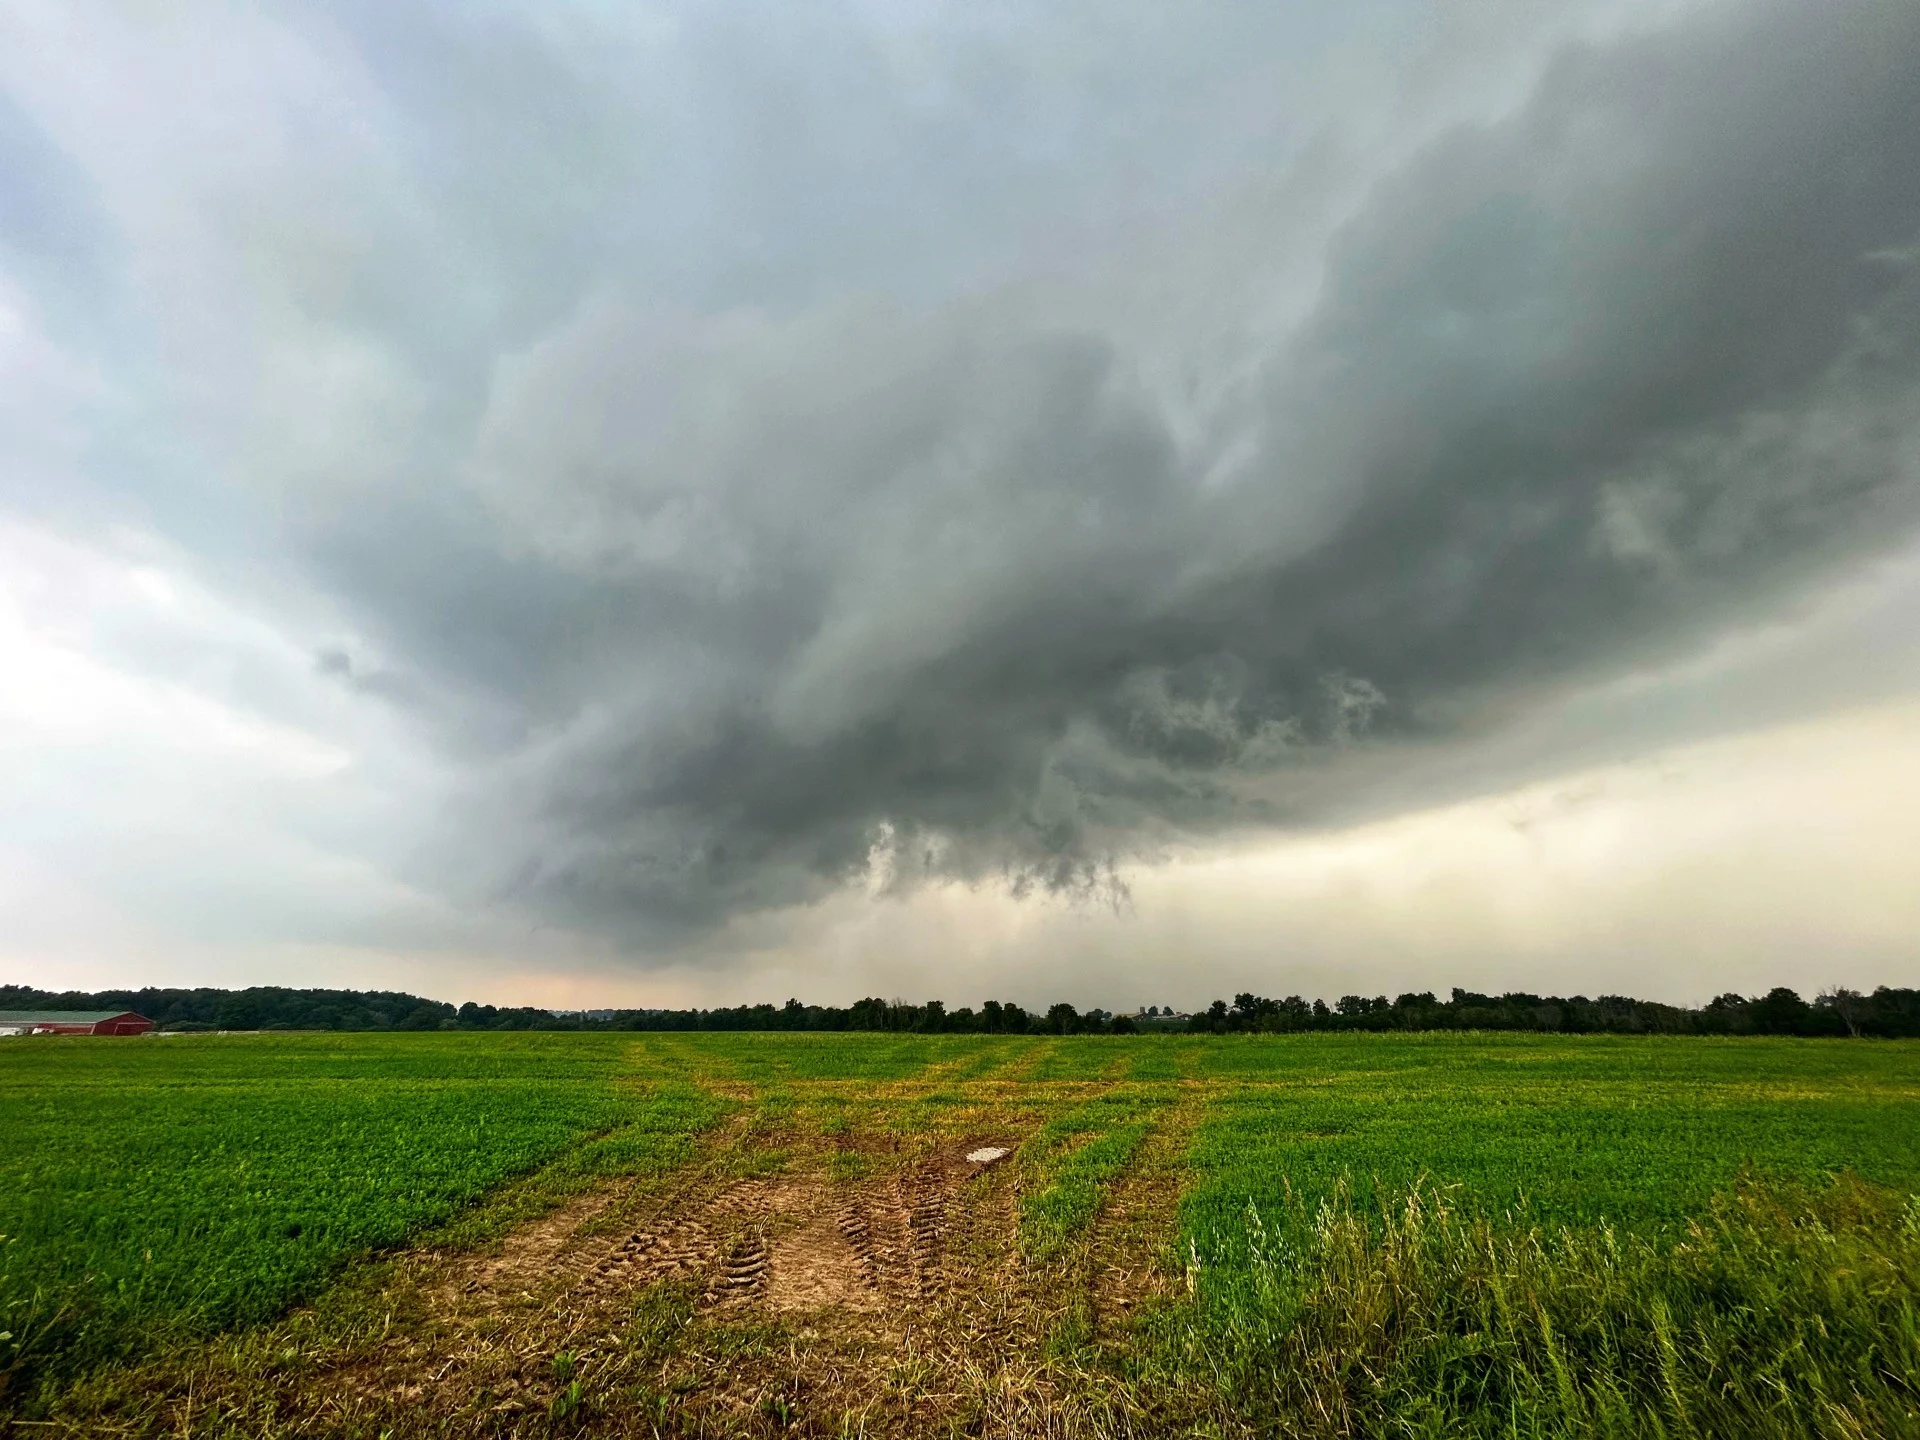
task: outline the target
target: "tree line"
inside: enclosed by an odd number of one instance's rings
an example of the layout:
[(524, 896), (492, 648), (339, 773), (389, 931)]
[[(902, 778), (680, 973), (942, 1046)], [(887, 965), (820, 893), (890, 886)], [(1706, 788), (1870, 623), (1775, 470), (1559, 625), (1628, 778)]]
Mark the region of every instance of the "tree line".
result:
[(1920, 1037), (1920, 990), (1882, 987), (1870, 993), (1832, 989), (1809, 1001), (1785, 986), (1751, 998), (1726, 993), (1695, 1009), (1617, 996), (1484, 995), (1455, 988), (1444, 1002), (1428, 991), (1393, 998), (1348, 995), (1332, 1003), (1292, 996), (1277, 1000), (1244, 992), (1192, 1015), (1120, 1014), (1061, 1003), (1032, 1013), (1012, 1001), (985, 1001), (978, 1009), (868, 998), (846, 1007), (804, 1005), (799, 1001), (709, 1009), (631, 1009), (578, 1012), (435, 1001), (400, 992), (255, 987), (51, 992), (18, 985), (0, 986), (0, 1010), (123, 1009), (138, 1011), (164, 1029), (391, 1031), (462, 1030), (775, 1031), (1034, 1034), (1127, 1034), (1144, 1030), (1218, 1034), (1329, 1031), (1501, 1030), (1561, 1033), (1700, 1034)]
[(1444, 1002), (1431, 992), (1405, 993), (1394, 999), (1346, 995), (1332, 1005), (1295, 996), (1277, 1000), (1242, 992), (1230, 1003), (1219, 999), (1191, 1020), (1189, 1029), (1216, 1032), (1517, 1030), (1559, 1033), (1681, 1034), (1920, 1037), (1920, 990), (1881, 987), (1868, 994), (1842, 988), (1824, 991), (1810, 1003), (1789, 987), (1777, 987), (1757, 997), (1727, 992), (1696, 1008), (1615, 996), (1541, 996), (1517, 991), (1495, 996), (1455, 988)]

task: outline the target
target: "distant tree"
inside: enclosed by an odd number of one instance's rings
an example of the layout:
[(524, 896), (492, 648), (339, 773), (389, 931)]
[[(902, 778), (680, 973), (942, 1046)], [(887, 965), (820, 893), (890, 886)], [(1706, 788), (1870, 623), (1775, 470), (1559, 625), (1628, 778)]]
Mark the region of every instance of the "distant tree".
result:
[(1811, 1007), (1790, 987), (1776, 987), (1750, 1006), (1750, 1014), (1754, 1028), (1762, 1034), (1790, 1035), (1807, 1033), (1811, 1026)]
[(1858, 991), (1840, 987), (1823, 992), (1817, 997), (1816, 1004), (1829, 1010), (1838, 1018), (1849, 1036), (1857, 1038), (1860, 1033), (1860, 1022), (1867, 1005), (1866, 998)]
[[(1751, 1028), (1750, 1004), (1741, 994), (1727, 991), (1715, 997), (1697, 1013), (1695, 1020), (1696, 1028), (1707, 1033), (1743, 1033)], [(1615, 997), (1602, 997), (1603, 1004)]]
[(1920, 989), (1892, 989), (1884, 986), (1878, 988), (1867, 998), (1861, 1028), (1865, 1034), (1890, 1038), (1920, 1036)]
[(1232, 1028), (1271, 1032), (1282, 1028), (1283, 1008), (1281, 1002), (1246, 992), (1235, 997), (1232, 1015)]

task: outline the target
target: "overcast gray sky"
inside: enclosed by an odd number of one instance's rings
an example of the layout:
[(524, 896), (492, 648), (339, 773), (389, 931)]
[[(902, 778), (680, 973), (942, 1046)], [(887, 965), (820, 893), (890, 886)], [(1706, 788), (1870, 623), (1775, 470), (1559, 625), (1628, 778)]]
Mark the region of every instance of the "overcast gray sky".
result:
[(893, 995), (1194, 1005), (1218, 993), (1523, 987), (1700, 999), (1721, 989), (1920, 982), (1920, 8), (1904, 0), (1256, 3), (793, 0), (716, 3), (12, 4), (0, 26), (0, 968), (20, 983), (379, 983), (454, 998), (636, 1004)]

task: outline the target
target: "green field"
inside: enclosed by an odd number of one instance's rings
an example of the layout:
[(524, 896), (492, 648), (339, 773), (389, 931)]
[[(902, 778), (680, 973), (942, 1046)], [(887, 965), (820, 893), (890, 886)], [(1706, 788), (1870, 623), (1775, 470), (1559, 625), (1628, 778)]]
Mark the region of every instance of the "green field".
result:
[[(0, 1407), (33, 1433), (382, 1434), (1920, 1434), (1920, 1043), (1487, 1036), (1033, 1037), (454, 1033), (15, 1040), (0, 1044)], [(999, 1140), (1012, 1160), (976, 1175), (963, 1152)]]

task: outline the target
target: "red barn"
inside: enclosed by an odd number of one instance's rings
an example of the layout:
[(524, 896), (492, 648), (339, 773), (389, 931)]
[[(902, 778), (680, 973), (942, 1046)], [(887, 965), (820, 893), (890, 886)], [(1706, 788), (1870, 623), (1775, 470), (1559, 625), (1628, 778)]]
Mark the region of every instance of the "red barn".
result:
[(152, 1021), (131, 1011), (49, 1011), (11, 1010), (0, 1012), (0, 1034), (50, 1034), (137, 1035), (146, 1033), (154, 1028)]

